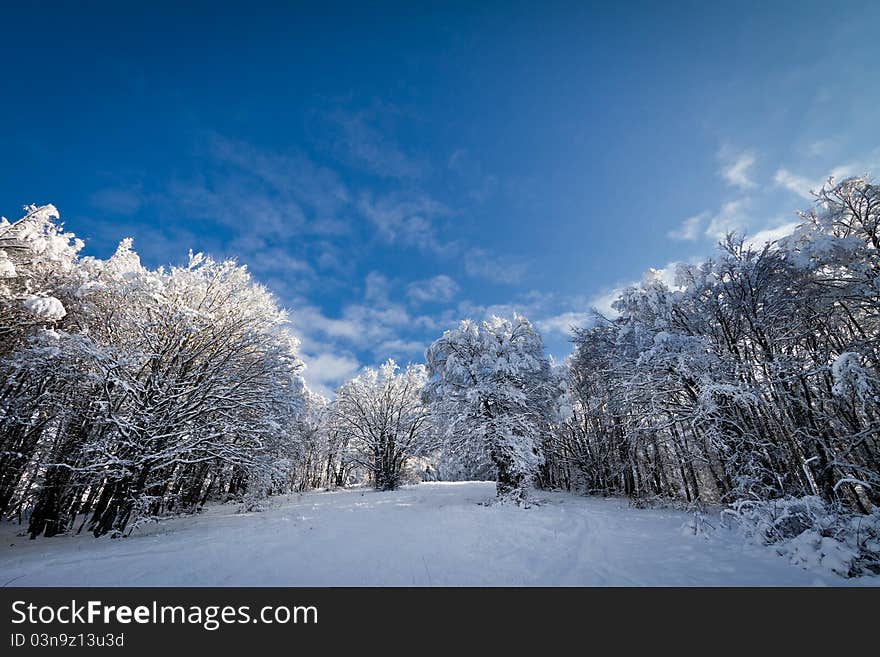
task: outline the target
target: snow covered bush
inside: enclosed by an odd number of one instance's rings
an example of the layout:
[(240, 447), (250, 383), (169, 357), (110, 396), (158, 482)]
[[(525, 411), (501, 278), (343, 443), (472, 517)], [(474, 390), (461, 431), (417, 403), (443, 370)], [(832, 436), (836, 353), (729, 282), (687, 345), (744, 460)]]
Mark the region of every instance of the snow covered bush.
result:
[(759, 543), (772, 546), (779, 554), (788, 558), (795, 565), (815, 571), (829, 571), (843, 577), (851, 577), (868, 574), (880, 574), (880, 508), (868, 515), (850, 513), (838, 504), (830, 504), (815, 495), (766, 501), (738, 501), (725, 511), (725, 516), (733, 519), (746, 535)]

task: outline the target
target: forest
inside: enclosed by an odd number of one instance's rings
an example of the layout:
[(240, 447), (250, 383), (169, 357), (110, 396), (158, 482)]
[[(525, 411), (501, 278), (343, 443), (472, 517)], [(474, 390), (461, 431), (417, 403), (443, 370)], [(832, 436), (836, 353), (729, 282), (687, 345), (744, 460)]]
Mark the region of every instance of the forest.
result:
[(197, 512), (208, 503), (233, 502), (253, 511), (273, 494), (365, 484), (383, 492), (423, 480), (495, 480), (498, 503), (527, 508), (533, 487), (629, 498), (634, 505), (675, 504), (696, 508), (721, 507), (766, 544), (787, 540), (805, 533), (846, 542), (854, 551), (851, 573), (880, 572), (880, 216), (880, 188), (864, 177), (826, 184), (790, 236), (762, 245), (730, 233), (710, 259), (678, 266), (674, 286), (649, 273), (615, 300), (613, 317), (592, 310), (588, 324), (572, 328), (572, 353), (560, 363), (548, 357), (537, 329), (523, 316), (465, 319), (432, 342), (422, 362), (400, 366), (392, 360), (364, 370), (338, 388), (332, 401), (309, 390), (286, 308), (239, 263), (190, 252), (185, 265), (151, 269), (144, 266), (127, 238), (107, 260), (80, 255), (85, 243), (64, 229), (54, 206), (28, 206), (24, 218), (0, 222), (0, 516), (25, 525), (30, 538), (84, 532), (123, 537), (147, 521)]

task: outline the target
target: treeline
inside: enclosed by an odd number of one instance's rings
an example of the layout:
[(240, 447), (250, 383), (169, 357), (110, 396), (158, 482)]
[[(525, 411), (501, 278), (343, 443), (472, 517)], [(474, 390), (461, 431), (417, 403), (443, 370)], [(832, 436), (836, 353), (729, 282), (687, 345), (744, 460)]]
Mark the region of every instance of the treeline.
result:
[(731, 234), (711, 260), (679, 267), (674, 287), (653, 276), (620, 294), (614, 318), (595, 314), (588, 328), (575, 329), (573, 355), (560, 365), (545, 356), (541, 337), (524, 316), (462, 322), (427, 348), (424, 365), (370, 367), (341, 386), (331, 402), (303, 386), (297, 340), (286, 331), (286, 317), (270, 293), (251, 280), (244, 266), (191, 254), (187, 266), (153, 270), (143, 267), (127, 239), (107, 261), (78, 255), (83, 243), (60, 228), (54, 207), (32, 208), (20, 221), (0, 223), (0, 515), (25, 521), (32, 536), (78, 531), (118, 535), (153, 517), (197, 511), (205, 502), (237, 500), (251, 509), (269, 494), (366, 482), (383, 491), (423, 478), (496, 478), (499, 499), (527, 506), (529, 486), (700, 503), (732, 503), (809, 497), (852, 513), (870, 513), (880, 498), (880, 189), (857, 177), (826, 188), (792, 235), (772, 244), (753, 245)]
[(553, 434), (542, 476), (544, 483), (636, 498), (665, 497), (689, 501), (728, 502), (814, 496), (866, 514), (880, 501), (880, 216), (880, 188), (858, 177), (825, 188), (792, 235), (773, 244), (752, 245), (730, 235), (715, 257), (696, 265), (680, 265), (674, 289), (649, 275), (640, 287), (627, 289), (614, 305), (620, 316), (610, 319), (598, 316), (591, 327), (577, 330), (570, 365), (571, 416)]
[[(575, 329), (573, 353), (565, 363), (552, 366), (545, 357), (540, 336), (525, 318), (466, 321), (437, 340), (426, 350), (426, 375), (420, 396), (407, 396), (408, 412), (422, 419), (423, 437), (405, 444), (389, 419), (402, 411), (380, 387), (345, 384), (322, 424), (330, 462), (355, 434), (375, 462), (404, 463), (410, 455), (425, 456), (440, 478), (493, 476), (500, 496), (524, 504), (527, 485), (626, 496), (643, 503), (656, 499), (715, 504), (813, 497), (845, 513), (871, 513), (880, 496), (880, 190), (866, 179), (854, 178), (824, 188), (791, 235), (772, 243), (754, 244), (731, 234), (704, 263), (678, 266), (675, 285), (666, 285), (655, 272), (619, 296), (611, 319), (595, 312), (588, 328)], [(394, 487), (400, 474), (396, 467), (370, 469), (379, 488)]]

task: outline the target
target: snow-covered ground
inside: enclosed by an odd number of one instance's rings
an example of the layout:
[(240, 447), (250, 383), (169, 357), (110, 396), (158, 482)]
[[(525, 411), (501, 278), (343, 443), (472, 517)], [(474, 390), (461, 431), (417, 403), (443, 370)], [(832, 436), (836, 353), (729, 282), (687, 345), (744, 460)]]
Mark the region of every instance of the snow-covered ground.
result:
[(470, 482), (462, 483), (426, 483), (385, 494), (364, 490), (310, 493), (275, 499), (265, 512), (240, 514), (235, 505), (216, 506), (195, 517), (173, 519), (146, 528), (123, 540), (95, 539), (88, 535), (28, 541), (17, 524), (1, 526), (0, 585), (186, 586), (535, 585), (696, 585), (794, 586), (878, 583), (864, 580), (857, 582), (798, 569), (766, 548), (749, 545), (735, 532), (720, 529), (707, 538), (681, 530), (691, 516), (679, 511), (630, 508), (625, 501), (582, 497), (561, 493), (535, 492), (540, 505), (527, 509), (480, 505), (494, 497), (493, 483)]

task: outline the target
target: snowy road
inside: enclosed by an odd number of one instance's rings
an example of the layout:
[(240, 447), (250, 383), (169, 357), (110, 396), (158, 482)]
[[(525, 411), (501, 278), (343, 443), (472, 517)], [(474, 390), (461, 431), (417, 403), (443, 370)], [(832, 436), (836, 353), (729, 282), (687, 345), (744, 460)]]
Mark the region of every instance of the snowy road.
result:
[(199, 516), (169, 520), (122, 540), (84, 536), (30, 540), (17, 535), (19, 526), (1, 525), (3, 545), (0, 555), (0, 584), (9, 586), (46, 585), (324, 586), (363, 585), (681, 585), (802, 585), (843, 584), (847, 581), (798, 569), (767, 549), (747, 545), (734, 533), (721, 530), (708, 539), (686, 534), (680, 529), (690, 516), (676, 511), (631, 509), (624, 501), (578, 497), (563, 493), (535, 493), (543, 504), (526, 510), (477, 504), (493, 498), (493, 483), (423, 484), (390, 493), (354, 491), (294, 495), (276, 500), (272, 508), (262, 513), (237, 514), (235, 505), (214, 507)]

